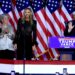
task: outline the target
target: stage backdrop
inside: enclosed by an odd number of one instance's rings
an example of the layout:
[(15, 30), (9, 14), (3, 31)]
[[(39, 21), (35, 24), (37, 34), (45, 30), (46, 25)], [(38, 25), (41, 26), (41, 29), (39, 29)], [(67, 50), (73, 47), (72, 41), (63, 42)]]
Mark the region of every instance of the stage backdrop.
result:
[[(60, 55), (57, 49), (51, 48), (50, 48), (49, 52), (48, 49), (48, 36), (62, 36), (64, 31), (65, 25), (65, 23), (63, 22), (68, 21), (74, 19), (72, 18), (72, 14), (74, 10), (75, 5), (75, 1), (73, 0), (0, 0), (0, 5), (1, 3), (0, 10), (0, 14), (7, 13), (9, 15), (10, 19), (9, 23), (11, 24), (14, 30), (15, 31), (16, 31), (18, 19), (21, 17), (22, 17), (24, 9), (27, 7), (30, 7), (32, 10), (34, 14), (34, 18), (36, 19), (37, 23), (37, 35), (38, 47), (36, 48), (37, 50), (38, 51), (34, 52), (35, 57), (39, 60), (41, 59), (42, 60), (49, 60), (51, 56), (51, 58), (59, 57), (58, 56)], [(47, 52), (48, 51), (49, 54), (46, 55), (45, 53)], [(41, 57), (38, 56), (42, 55), (41, 56)]]

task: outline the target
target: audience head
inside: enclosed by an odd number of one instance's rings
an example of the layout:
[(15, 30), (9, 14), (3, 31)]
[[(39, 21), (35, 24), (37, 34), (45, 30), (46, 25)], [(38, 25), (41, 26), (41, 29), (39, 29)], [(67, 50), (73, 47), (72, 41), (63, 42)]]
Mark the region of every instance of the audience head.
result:
[(2, 21), (4, 25), (8, 25), (9, 22), (9, 18), (7, 14), (2, 14)]

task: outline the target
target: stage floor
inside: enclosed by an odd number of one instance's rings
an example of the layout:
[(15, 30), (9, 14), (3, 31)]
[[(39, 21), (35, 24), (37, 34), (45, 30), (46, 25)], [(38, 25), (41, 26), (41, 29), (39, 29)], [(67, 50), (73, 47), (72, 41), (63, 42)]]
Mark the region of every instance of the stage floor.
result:
[(67, 68), (67, 70), (69, 74), (70, 75), (75, 75), (75, 61), (41, 61), (43, 60), (37, 61), (33, 60), (33, 61), (17, 60), (8, 60), (4, 59), (6, 60), (0, 59), (0, 73), (4, 73), (10, 75), (11, 71), (15, 71), (15, 73), (18, 73), (19, 71), (20, 75), (22, 75), (25, 71), (25, 75), (55, 75), (56, 72), (59, 72), (60, 74), (61, 75), (63, 74), (63, 69), (66, 68)]

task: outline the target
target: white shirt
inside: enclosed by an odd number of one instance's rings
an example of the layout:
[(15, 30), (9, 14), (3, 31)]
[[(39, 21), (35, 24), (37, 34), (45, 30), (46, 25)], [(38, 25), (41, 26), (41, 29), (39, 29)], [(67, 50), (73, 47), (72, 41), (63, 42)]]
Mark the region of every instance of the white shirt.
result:
[(1, 39), (0, 37), (0, 50), (5, 50), (6, 49), (14, 51), (13, 42), (8, 36), (6, 33)]

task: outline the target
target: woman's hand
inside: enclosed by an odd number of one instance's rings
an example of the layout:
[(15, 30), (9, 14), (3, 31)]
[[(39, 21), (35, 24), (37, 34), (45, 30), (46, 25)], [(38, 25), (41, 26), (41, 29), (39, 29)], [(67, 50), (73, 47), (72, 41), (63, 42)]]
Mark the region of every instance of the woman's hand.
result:
[(36, 45), (33, 45), (32, 48), (32, 50), (36, 50)]
[(17, 44), (14, 44), (14, 48), (16, 51), (17, 47)]
[(75, 27), (74, 26), (69, 25), (69, 30), (71, 30)]
[(72, 25), (72, 22), (69, 22), (68, 25), (68, 32), (72, 32), (71, 31), (74, 27), (74, 25)]

